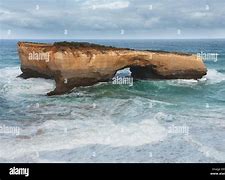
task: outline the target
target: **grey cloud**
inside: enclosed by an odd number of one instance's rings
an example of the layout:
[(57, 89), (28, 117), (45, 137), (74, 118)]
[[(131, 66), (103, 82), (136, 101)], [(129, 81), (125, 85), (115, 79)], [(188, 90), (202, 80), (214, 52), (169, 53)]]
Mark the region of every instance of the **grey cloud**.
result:
[[(207, 4), (204, 0), (197, 1), (193, 0), (162, 0), (158, 1), (148, 0), (88, 0), (84, 1), (78, 0), (48, 0), (44, 1), (38, 0), (34, 1), (28, 0), (22, 0), (18, 1), (14, 0), (2, 1), (0, 12), (1, 33), (8, 29), (14, 29), (18, 35), (22, 32), (29, 32), (31, 36), (37, 34), (38, 31), (41, 36), (52, 35), (63, 36), (63, 30), (67, 28), (72, 38), (75, 34), (77, 37), (86, 35), (95, 37), (96, 33), (103, 37), (111, 35), (120, 37), (120, 30), (124, 29), (126, 33), (124, 36), (128, 35), (132, 37), (138, 33), (139, 35), (143, 34), (151, 36), (153, 34), (161, 37), (163, 32), (170, 34), (170, 31), (174, 31), (178, 28), (190, 34), (194, 32), (203, 32), (199, 35), (209, 33), (208, 29), (211, 29), (211, 33), (221, 32), (225, 27), (225, 13), (224, 9), (225, 5), (225, 0), (216, 0)], [(39, 5), (39, 10), (36, 10), (36, 5)], [(223, 34), (225, 37), (225, 31)]]

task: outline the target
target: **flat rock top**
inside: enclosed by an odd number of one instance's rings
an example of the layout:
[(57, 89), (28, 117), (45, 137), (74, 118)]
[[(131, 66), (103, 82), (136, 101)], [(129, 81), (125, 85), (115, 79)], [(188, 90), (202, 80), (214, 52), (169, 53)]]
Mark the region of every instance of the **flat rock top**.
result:
[(97, 44), (85, 42), (71, 42), (64, 41), (60, 42), (56, 42), (52, 44), (50, 43), (44, 43), (28, 42), (18, 42), (18, 46), (23, 45), (31, 46), (44, 47), (49, 47), (53, 46), (59, 48), (64, 47), (68, 48), (83, 49), (88, 49), (105, 50), (132, 50), (134, 49), (124, 48), (119, 48), (111, 46), (108, 46)]
[(62, 47), (66, 47), (80, 49), (89, 49), (104, 50), (131, 50), (133, 49), (125, 48), (119, 48), (111, 46), (108, 46), (97, 44), (85, 42), (69, 42), (63, 41), (65, 42), (55, 42), (53, 45), (57, 47), (57, 46)]
[[(25, 45), (25, 46), (42, 47), (50, 47), (54, 46), (55, 47), (59, 50), (61, 50), (65, 48), (75, 49), (84, 50), (93, 50), (93, 49), (101, 51), (110, 50), (121, 50), (136, 51), (134, 50), (136, 49), (124, 48), (119, 48), (111, 46), (108, 46), (97, 44), (85, 42), (71, 42), (64, 41), (60, 42), (56, 42), (52, 44), (50, 43), (45, 43), (27, 42), (18, 42), (18, 46)], [(143, 51), (147, 52), (160, 53), (164, 54), (166, 53), (179, 55), (186, 56), (191, 56), (192, 54), (180, 52), (170, 52), (161, 50), (135, 50), (137, 51)]]

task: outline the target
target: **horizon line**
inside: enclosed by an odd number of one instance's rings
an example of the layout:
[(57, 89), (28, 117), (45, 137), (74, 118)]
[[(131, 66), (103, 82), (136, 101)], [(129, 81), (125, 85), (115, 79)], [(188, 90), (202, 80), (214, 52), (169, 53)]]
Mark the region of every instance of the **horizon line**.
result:
[(0, 40), (216, 40), (221, 39), (221, 40), (225, 39), (225, 37), (221, 38), (0, 38)]

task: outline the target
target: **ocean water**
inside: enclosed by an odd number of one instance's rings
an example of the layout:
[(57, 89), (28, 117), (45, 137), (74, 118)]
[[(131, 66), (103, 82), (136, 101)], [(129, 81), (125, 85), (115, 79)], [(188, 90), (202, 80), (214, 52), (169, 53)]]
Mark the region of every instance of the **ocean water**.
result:
[[(204, 60), (209, 72), (201, 80), (171, 80), (149, 81), (139, 80), (134, 82), (133, 86), (125, 85), (115, 85), (111, 83), (100, 83), (90, 87), (75, 88), (71, 94), (49, 97), (44, 95), (54, 88), (54, 81), (39, 78), (21, 79), (16, 77), (21, 73), (16, 44), (19, 40), (0, 40), (0, 162), (225, 162), (225, 40), (220, 40), (86, 40), (86, 41), (100, 44), (144, 50), (148, 49), (153, 50), (178, 51), (192, 53), (219, 53), (218, 58), (216, 62), (212, 60)], [(121, 75), (128, 75), (130, 70), (126, 69), (117, 73)], [(39, 42), (53, 42), (58, 40), (29, 40)]]

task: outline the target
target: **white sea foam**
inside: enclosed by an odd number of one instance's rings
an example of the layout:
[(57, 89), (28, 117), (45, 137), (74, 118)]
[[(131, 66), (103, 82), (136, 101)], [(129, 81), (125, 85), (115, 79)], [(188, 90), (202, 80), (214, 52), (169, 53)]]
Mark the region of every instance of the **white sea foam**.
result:
[[(53, 114), (55, 119), (46, 121), (40, 124), (30, 122), (29, 126), (24, 127), (19, 137), (6, 139), (0, 138), (0, 142), (1, 146), (0, 151), (1, 156), (8, 160), (22, 157), (26, 157), (28, 161), (39, 161), (38, 152), (59, 150), (64, 149), (73, 149), (77, 147), (86, 146), (94, 144), (100, 144), (114, 147), (125, 146), (140, 146), (145, 144), (156, 143), (164, 141), (167, 136), (167, 130), (158, 121), (158, 120), (167, 118), (166, 114), (158, 113), (156, 117), (151, 119), (146, 119), (142, 121), (127, 122), (122, 119), (128, 113), (129, 117), (135, 117), (142, 118), (140, 115), (144, 114), (143, 109), (143, 104), (146, 105), (151, 104), (153, 108), (155, 104), (170, 105), (170, 103), (153, 100), (144, 100), (137, 96), (136, 98), (115, 100), (104, 98), (104, 100), (98, 100), (99, 103), (96, 108), (97, 113), (90, 116), (88, 109), (81, 105), (77, 111), (71, 108), (71, 116), (74, 117), (85, 115), (85, 120), (81, 118), (72, 121), (68, 120), (60, 120), (55, 113)], [(31, 94), (37, 95), (45, 93), (53, 89), (54, 84), (52, 80), (38, 79), (29, 79), (25, 80), (20, 78), (16, 78), (21, 72), (18, 66), (13, 68), (5, 68), (0, 70), (0, 78), (1, 94), (8, 98), (24, 96)], [(187, 140), (206, 156), (211, 157), (219, 161), (224, 161), (225, 153), (210, 147), (206, 146), (192, 139)], [(213, 83), (217, 83), (225, 80), (225, 75), (214, 70), (209, 70), (208, 74), (204, 77), (206, 82)], [(57, 111), (64, 111), (65, 106), (57, 104), (57, 106), (47, 107), (46, 108), (42, 107), (39, 113), (43, 115)], [(195, 80), (175, 80), (177, 84), (181, 83), (189, 85), (199, 83)], [(119, 119), (123, 122), (116, 123), (111, 119), (112, 113), (120, 113)], [(133, 103), (132, 106), (125, 106), (131, 103)], [(105, 116), (104, 112), (108, 113), (106, 117)], [(123, 112), (117, 111), (122, 109)]]
[(8, 68), (4, 68), (0, 69), (0, 83), (1, 87), (0, 91), (3, 95), (8, 97), (9, 98), (17, 98), (21, 95), (30, 95), (35, 94), (39, 95), (41, 94), (45, 94), (54, 88), (54, 84), (52, 80), (48, 80), (40, 78), (35, 78), (27, 79), (17, 78), (17, 76), (21, 74), (21, 71), (19, 67), (6, 67)]
[(190, 79), (177, 79), (175, 80), (171, 80), (167, 81), (168, 84), (172, 86), (182, 86), (180, 87), (184, 86), (188, 86), (186, 87), (193, 86), (197, 85), (199, 81), (198, 80)]
[(130, 68), (126, 68), (118, 71), (117, 72), (115, 76), (130, 76), (131, 74)]
[[(29, 79), (15, 78), (22, 73), (19, 67), (6, 67), (8, 68), (4, 68), (0, 69), (0, 83), (1, 87), (0, 92), (6, 96), (11, 97), (17, 97), (21, 95), (42, 95), (54, 89), (54, 81), (52, 80), (48, 80), (40, 78), (33, 78)], [(208, 84), (212, 84), (219, 83), (223, 81), (225, 81), (225, 74), (219, 72), (214, 69), (208, 69), (207, 75), (202, 78), (199, 80), (189, 79), (191, 80), (181, 79), (168, 81), (169, 86), (170, 85), (181, 86), (190, 86), (196, 85), (200, 82), (205, 82)], [(129, 71), (126, 69), (122, 71)]]
[[(77, 147), (81, 147), (87, 145), (98, 144), (105, 145), (109, 145), (113, 147), (126, 146), (138, 146), (146, 144), (159, 142), (164, 140), (167, 136), (167, 132), (165, 128), (159, 124), (156, 120), (152, 119), (147, 119), (142, 121), (138, 123), (116, 124), (109, 119), (104, 119), (98, 120), (94, 119), (90, 119), (85, 122), (80, 121), (52, 120), (47, 121), (37, 127), (37, 125), (33, 126), (29, 126), (29, 129), (24, 129), (22, 133), (27, 134), (31, 138), (23, 138), (23, 136), (19, 137), (15, 140), (11, 140), (10, 144), (8, 141), (1, 140), (1, 145), (5, 147), (0, 149), (0, 154), (5, 158), (13, 159), (24, 155), (28, 155), (35, 151), (50, 151), (64, 149), (72, 149)], [(36, 134), (34, 129), (43, 133)]]
[(165, 130), (163, 126), (160, 125), (157, 121), (149, 120), (144, 120), (144, 121), (138, 123), (122, 124), (124, 125), (118, 124), (114, 124), (110, 121), (106, 121), (108, 122), (103, 126), (96, 130), (92, 129), (94, 131), (89, 131), (90, 134), (86, 136), (86, 137), (78, 141), (82, 144), (90, 144), (94, 142), (94, 143), (101, 144), (105, 144), (113, 146), (138, 146), (149, 143), (157, 142), (164, 139), (167, 135)]
[(215, 148), (207, 146), (201, 143), (196, 140), (195, 140), (190, 136), (185, 136), (186, 141), (193, 145), (194, 146), (207, 157), (213, 158), (218, 161), (223, 162), (225, 161), (225, 153), (221, 151), (215, 149)]
[(225, 81), (225, 74), (221, 73), (214, 69), (208, 69), (207, 74), (200, 79), (197, 80), (193, 79), (182, 79), (172, 80), (168, 81), (169, 86), (170, 85), (181, 86), (192, 86), (197, 85), (202, 82), (205, 82), (207, 84), (214, 84), (219, 83), (223, 81)]
[(221, 81), (225, 81), (225, 74), (221, 73), (214, 69), (208, 69), (207, 75), (203, 77), (203, 81), (205, 78), (207, 81), (207, 83), (213, 84), (223, 82)]

